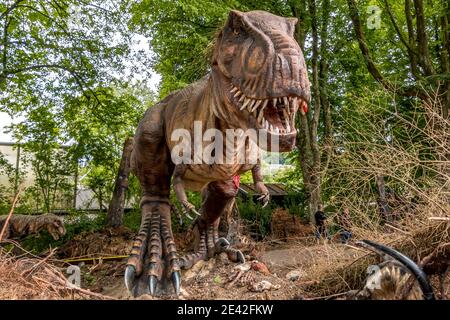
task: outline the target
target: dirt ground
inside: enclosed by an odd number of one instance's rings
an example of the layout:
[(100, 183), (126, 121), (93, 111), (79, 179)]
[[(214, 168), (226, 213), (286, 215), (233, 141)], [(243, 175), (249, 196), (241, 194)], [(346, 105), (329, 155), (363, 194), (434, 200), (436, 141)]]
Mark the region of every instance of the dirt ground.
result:
[[(309, 298), (303, 290), (304, 286), (310, 284), (311, 280), (307, 276), (315, 264), (322, 263), (326, 259), (330, 264), (334, 261), (353, 260), (358, 252), (351, 248), (340, 244), (330, 243), (318, 243), (311, 237), (292, 238), (288, 241), (280, 240), (258, 243), (247, 256), (248, 260), (245, 264), (238, 264), (230, 262), (224, 253), (207, 261), (200, 261), (192, 269), (182, 272), (182, 286), (180, 299), (200, 300), (207, 299), (247, 299), (251, 300), (268, 299), (300, 299)], [(82, 287), (98, 293), (118, 299), (133, 299), (126, 290), (123, 279), (126, 262), (126, 258), (110, 261), (109, 260), (80, 263), (81, 268)], [(132, 240), (129, 234), (112, 236), (101, 234), (92, 234), (73, 241), (61, 249), (66, 254), (70, 252), (70, 248), (75, 253), (93, 256), (93, 248), (110, 255), (126, 255)], [(138, 299), (173, 299), (177, 297), (169, 295), (154, 297), (145, 294)]]
[[(334, 271), (342, 267), (346, 270), (367, 258), (367, 252), (355, 246), (353, 241), (346, 245), (339, 243), (334, 240), (318, 242), (314, 237), (312, 228), (279, 211), (274, 213), (277, 222), (271, 226), (272, 236), (263, 241), (255, 241), (244, 235), (236, 236), (234, 246), (242, 250), (246, 256), (247, 261), (244, 265), (230, 262), (224, 253), (206, 261), (200, 261), (189, 270), (182, 272), (181, 296), (177, 297), (171, 294), (156, 296), (144, 295), (136, 299), (187, 299), (191, 300), (222, 299), (264, 300), (277, 299), (281, 300), (300, 299), (340, 299), (344, 297), (339, 293), (358, 288), (366, 276), (367, 263), (360, 263), (360, 267), (352, 269), (353, 277), (361, 279), (353, 282), (353, 287)], [(124, 273), (127, 259), (135, 234), (127, 229), (121, 229), (90, 233), (81, 233), (58, 249), (55, 257), (51, 259), (52, 266), (57, 268), (63, 277), (68, 277), (67, 272), (68, 265), (76, 265), (80, 267), (81, 288), (90, 290), (94, 295), (84, 295), (83, 299), (98, 299), (100, 295), (118, 299), (135, 299), (128, 294), (124, 284)], [(180, 254), (188, 252), (192, 236), (189, 232), (175, 235), (175, 240)], [(450, 295), (450, 276), (445, 282), (444, 295)], [(430, 278), (436, 293), (440, 285), (437, 278)], [(330, 283), (328, 275), (331, 269), (334, 281)], [(340, 288), (330, 292), (328, 284)], [(169, 292), (174, 292), (170, 287)]]

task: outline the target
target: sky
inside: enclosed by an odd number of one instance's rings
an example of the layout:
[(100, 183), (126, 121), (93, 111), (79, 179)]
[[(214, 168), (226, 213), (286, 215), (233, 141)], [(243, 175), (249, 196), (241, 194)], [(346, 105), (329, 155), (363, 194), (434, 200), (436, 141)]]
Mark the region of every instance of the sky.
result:
[[(0, 142), (13, 142), (13, 139), (10, 133), (5, 132), (7, 126), (9, 126), (14, 123), (15, 124), (19, 123), (24, 120), (24, 117), (19, 117), (12, 119), (8, 114), (4, 112), (0, 112)], [(133, 42), (132, 50), (135, 51), (142, 50), (150, 55), (151, 53), (150, 43), (149, 43), (148, 39), (141, 35), (135, 35), (135, 38)], [(160, 75), (152, 71), (151, 74), (151, 79), (148, 80), (147, 83), (154, 92), (157, 92), (157, 88), (161, 78)], [(131, 61), (129, 62), (125, 61), (125, 64), (129, 70), (127, 73), (126, 69), (124, 73), (127, 77), (128, 75), (133, 74), (131, 81), (135, 80), (139, 81), (143, 79), (143, 75), (130, 72), (134, 62), (136, 61)]]

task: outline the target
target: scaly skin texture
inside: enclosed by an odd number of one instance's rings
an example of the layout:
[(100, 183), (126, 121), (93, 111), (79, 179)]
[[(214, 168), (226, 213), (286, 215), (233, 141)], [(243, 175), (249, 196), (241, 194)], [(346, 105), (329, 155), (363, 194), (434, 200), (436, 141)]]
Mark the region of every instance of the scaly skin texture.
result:
[[(163, 289), (167, 289), (166, 283), (171, 280), (178, 295), (180, 288), (180, 269), (190, 268), (196, 261), (208, 259), (217, 253), (226, 252), (232, 261), (243, 261), (244, 257), (241, 252), (230, 247), (226, 239), (218, 238), (218, 227), (221, 215), (237, 195), (237, 188), (232, 178), (251, 169), (257, 189), (264, 195), (268, 193), (262, 181), (259, 162), (250, 161), (256, 151), (250, 147), (252, 140), (265, 150), (284, 152), (294, 149), (296, 136), (295, 119), (297, 111), (306, 112), (310, 94), (309, 84), (303, 54), (293, 35), (297, 19), (279, 17), (263, 11), (242, 12), (231, 11), (225, 25), (217, 37), (212, 55), (210, 73), (198, 82), (171, 94), (154, 106), (147, 110), (136, 131), (132, 159), (132, 167), (140, 182), (142, 193), (141, 205), (142, 219), (140, 231), (134, 243), (125, 274), (125, 283), (133, 295), (147, 293), (156, 294)], [(169, 199), (172, 175), (175, 193), (181, 202), (187, 201), (185, 190), (202, 191), (202, 205), (195, 223), (198, 236), (195, 252), (179, 258), (176, 251), (171, 228), (171, 206)], [(243, 143), (225, 141), (223, 150), (215, 150), (215, 156), (222, 154), (227, 163), (205, 163), (203, 158), (199, 163), (194, 157), (196, 145), (200, 144), (205, 149), (212, 142), (195, 140), (199, 132), (201, 136), (210, 129), (217, 129), (224, 137), (227, 129), (258, 130), (267, 136), (267, 146), (253, 138), (243, 139)], [(174, 139), (173, 134), (182, 129), (190, 135), (187, 140), (191, 152), (182, 151), (183, 157), (194, 161), (175, 164), (172, 155), (179, 154), (180, 139)], [(276, 140), (279, 142), (278, 150), (272, 141)], [(196, 121), (202, 125), (199, 130), (195, 125)]]
[[(10, 219), (6, 231), (4, 235), (4, 239), (13, 238), (21, 238), (31, 234), (37, 234), (44, 230), (47, 230), (54, 240), (58, 240), (61, 236), (65, 235), (66, 231), (62, 219), (57, 216), (52, 214), (36, 215), (35, 216), (27, 215), (13, 214)], [(6, 215), (0, 217), (0, 231), (1, 231), (7, 219)]]

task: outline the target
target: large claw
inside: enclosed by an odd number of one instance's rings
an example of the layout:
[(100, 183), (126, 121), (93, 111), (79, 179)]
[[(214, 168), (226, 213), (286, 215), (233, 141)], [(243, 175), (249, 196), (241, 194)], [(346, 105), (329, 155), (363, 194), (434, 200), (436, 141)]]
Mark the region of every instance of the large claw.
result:
[(266, 193), (257, 198), (257, 200), (262, 202), (263, 206), (261, 207), (264, 208), (268, 205), (270, 198), (270, 194), (268, 193)]
[(149, 278), (149, 287), (150, 293), (153, 297), (155, 294), (158, 281), (157, 277), (153, 275), (150, 275)]
[(202, 216), (201, 215), (195, 208), (195, 206), (187, 201), (183, 201), (182, 203), (184, 215), (185, 214), (189, 219), (193, 220), (193, 218), (187, 213), (191, 212), (198, 216)]
[(136, 270), (134, 266), (128, 265), (126, 268), (124, 277), (125, 285), (128, 291), (131, 292), (133, 285), (136, 273)]
[(180, 294), (180, 290), (181, 280), (180, 272), (177, 271), (172, 273), (172, 282), (175, 292), (177, 296)]
[(192, 208), (191, 207), (191, 211), (198, 216), (202, 216), (201, 215), (195, 208), (196, 207)]
[(237, 258), (240, 263), (245, 263), (246, 261), (244, 254), (239, 250), (237, 252)]
[(230, 246), (230, 242), (225, 238), (222, 237), (217, 240), (215, 244), (215, 250), (219, 252), (223, 252), (224, 251)]

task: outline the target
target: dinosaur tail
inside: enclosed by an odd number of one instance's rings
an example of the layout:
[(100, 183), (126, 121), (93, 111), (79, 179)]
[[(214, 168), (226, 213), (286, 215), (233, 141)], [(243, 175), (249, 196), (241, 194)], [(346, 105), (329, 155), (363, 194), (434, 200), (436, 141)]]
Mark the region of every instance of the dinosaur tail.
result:
[(432, 286), (431, 286), (427, 276), (421, 268), (413, 261), (405, 255), (391, 248), (375, 242), (367, 240), (362, 240), (363, 243), (368, 246), (373, 248), (377, 251), (381, 252), (393, 258), (399, 262), (407, 268), (416, 278), (419, 284), (423, 294), (424, 300), (435, 300), (435, 297)]

